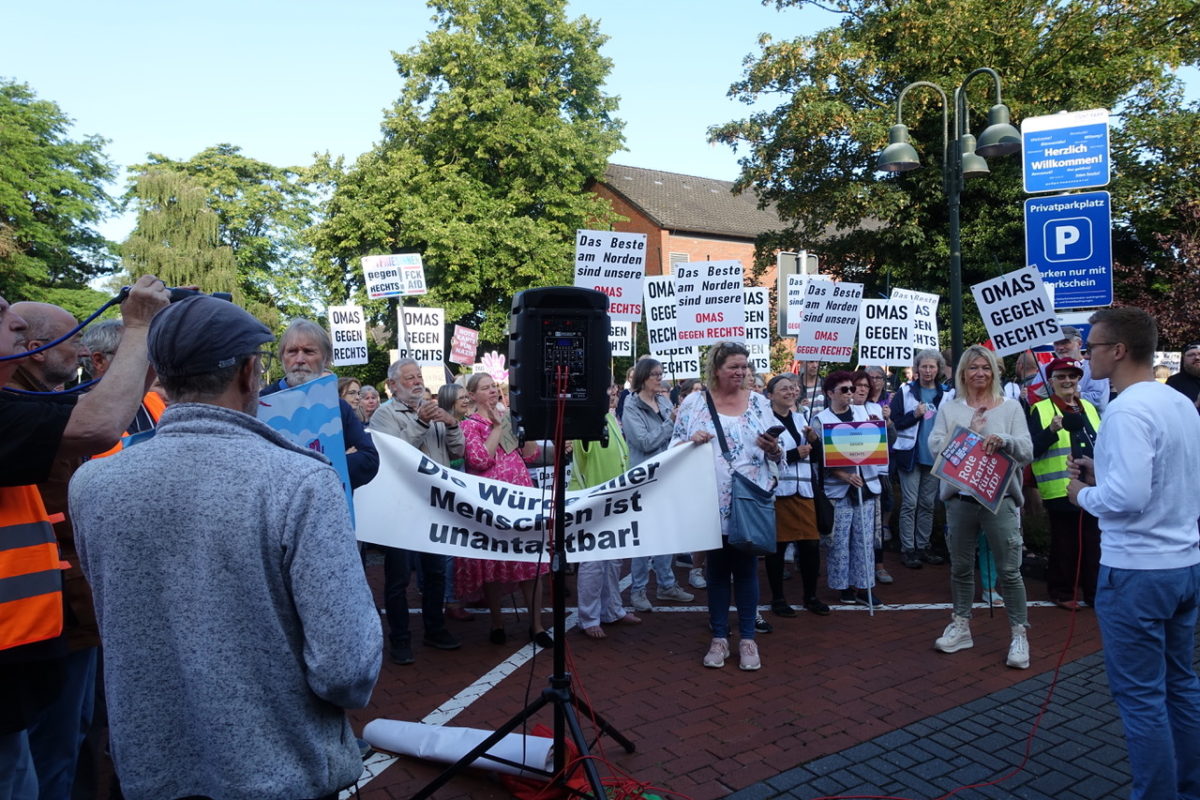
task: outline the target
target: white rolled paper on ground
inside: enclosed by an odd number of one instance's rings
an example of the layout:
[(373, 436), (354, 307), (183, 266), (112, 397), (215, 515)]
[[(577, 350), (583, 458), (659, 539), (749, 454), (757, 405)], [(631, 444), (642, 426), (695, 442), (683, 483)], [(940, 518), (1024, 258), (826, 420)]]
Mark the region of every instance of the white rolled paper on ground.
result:
[[(491, 735), (489, 731), (459, 727), (435, 726), (412, 722), (384, 719), (377, 719), (368, 723), (363, 730), (363, 737), (372, 747), (390, 752), (443, 763), (455, 763)], [(532, 768), (550, 771), (553, 765), (553, 739), (510, 733), (489, 749), (488, 753)], [(543, 777), (518, 768), (500, 763), (481, 756), (471, 765), (476, 768), (528, 777)]]

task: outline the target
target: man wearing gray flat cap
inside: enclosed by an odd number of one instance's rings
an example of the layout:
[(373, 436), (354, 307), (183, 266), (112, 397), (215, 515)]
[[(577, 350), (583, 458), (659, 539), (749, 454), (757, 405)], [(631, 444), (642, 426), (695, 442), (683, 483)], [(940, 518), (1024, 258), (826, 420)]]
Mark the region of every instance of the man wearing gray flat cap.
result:
[(249, 314), (226, 300), (197, 295), (167, 307), (154, 318), (149, 334), (148, 353), (169, 398), (154, 437), (82, 467), (72, 479), (70, 497), (83, 569), (91, 581), (104, 649), (104, 667), (113, 761), (126, 798), (332, 798), (359, 777), (362, 761), (344, 709), (365, 706), (378, 676), (382, 650), (381, 625), (363, 574), (340, 481), (323, 456), (294, 445), (254, 417), (271, 331)]

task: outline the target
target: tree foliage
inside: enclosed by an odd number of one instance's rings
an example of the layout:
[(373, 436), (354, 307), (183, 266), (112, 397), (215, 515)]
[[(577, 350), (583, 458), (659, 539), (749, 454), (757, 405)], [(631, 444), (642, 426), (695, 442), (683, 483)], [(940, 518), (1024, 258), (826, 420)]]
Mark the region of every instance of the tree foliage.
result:
[(312, 252), (302, 237), (313, 222), (316, 207), (310, 182), (310, 169), (296, 167), (279, 167), (245, 156), (238, 147), (227, 143), (208, 148), (185, 161), (176, 161), (159, 154), (150, 154), (148, 162), (131, 168), (134, 184), (142, 176), (152, 171), (177, 173), (186, 176), (195, 184), (206, 190), (205, 205), (215, 214), (218, 241), (231, 250), (236, 264), (239, 289), (249, 301), (259, 304), (274, 304), (287, 314), (311, 313), (314, 306), (320, 305), (313, 296), (313, 285), (306, 278)]
[[(838, 0), (841, 25), (790, 41), (761, 40), (761, 50), (729, 93), (749, 103), (778, 102), (775, 106), (711, 129), (710, 136), (742, 152), (739, 185), (778, 207), (787, 226), (760, 241), (760, 256), (777, 247), (818, 249), (831, 271), (868, 282), (868, 291), (884, 291), (889, 284), (945, 293), (949, 249), (947, 205), (942, 183), (942, 104), (936, 92), (916, 88), (905, 97), (904, 118), (926, 169), (888, 177), (873, 169), (896, 117), (896, 100), (903, 86), (918, 79), (938, 83), (950, 95), (973, 68), (990, 65), (1002, 75), (1004, 95), (1015, 120), (1066, 110), (1106, 107), (1116, 115), (1112, 138), (1115, 246), (1118, 259), (1141, 267), (1162, 257), (1154, 236), (1171, 230), (1173, 208), (1199, 196), (1200, 140), (1195, 135), (1200, 108), (1183, 106), (1175, 69), (1200, 57), (1200, 6), (1192, 0), (926, 0), (915, 2)], [(962, 196), (963, 286), (1025, 264), (1019, 156), (991, 160), (991, 177), (969, 180)], [(994, 99), (992, 83), (982, 75), (968, 84), (969, 128), (978, 135)], [(777, 0), (780, 11), (807, 0)]]
[(1197, 340), (1200, 329), (1200, 200), (1176, 207), (1174, 231), (1156, 234), (1157, 256), (1149, 267), (1118, 264), (1117, 275), (1121, 282), (1124, 303), (1142, 308), (1155, 317), (1159, 328), (1159, 350), (1177, 350)]
[(46, 291), (52, 285), (56, 290), (55, 301), (76, 313), (90, 305), (98, 296), (86, 287), (88, 280), (113, 270), (108, 241), (93, 227), (110, 213), (114, 206), (103, 185), (114, 177), (114, 169), (104, 152), (105, 140), (97, 136), (70, 138), (71, 121), (55, 102), (38, 99), (29, 86), (0, 78), (0, 294), (11, 300), (47, 300)]
[(446, 306), (448, 319), (481, 329), (484, 343), (501, 340), (512, 295), (527, 287), (570, 282), (574, 231), (583, 227), (606, 227), (614, 217), (608, 204), (583, 189), (589, 180), (602, 176), (608, 157), (621, 145), (620, 123), (612, 117), (617, 101), (601, 91), (611, 63), (598, 52), (605, 39), (587, 17), (567, 20), (564, 0), (431, 0), (436, 28), (421, 45), (393, 57), (404, 83), (400, 98), (385, 115), (382, 141), (339, 178), (315, 237), (319, 277), (335, 300), (361, 290), (360, 256), (414, 250), (422, 253), (430, 292), (423, 303)]

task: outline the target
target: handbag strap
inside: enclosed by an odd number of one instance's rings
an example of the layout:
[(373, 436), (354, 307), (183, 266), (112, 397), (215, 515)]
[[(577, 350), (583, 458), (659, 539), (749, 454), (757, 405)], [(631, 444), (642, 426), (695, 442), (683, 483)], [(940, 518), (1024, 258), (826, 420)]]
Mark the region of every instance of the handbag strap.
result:
[(710, 392), (706, 390), (704, 393), (723, 456), (732, 467), (733, 456), (728, 446), (721, 421)]

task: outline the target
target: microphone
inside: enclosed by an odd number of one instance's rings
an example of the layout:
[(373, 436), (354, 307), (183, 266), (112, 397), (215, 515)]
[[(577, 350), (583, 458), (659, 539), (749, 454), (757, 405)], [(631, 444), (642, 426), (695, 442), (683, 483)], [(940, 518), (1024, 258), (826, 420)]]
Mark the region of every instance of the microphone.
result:
[(1070, 434), (1072, 457), (1078, 458), (1084, 455), (1079, 436), (1087, 444), (1089, 449), (1094, 451), (1095, 443), (1084, 424), (1083, 414), (1063, 413), (1062, 425)]

